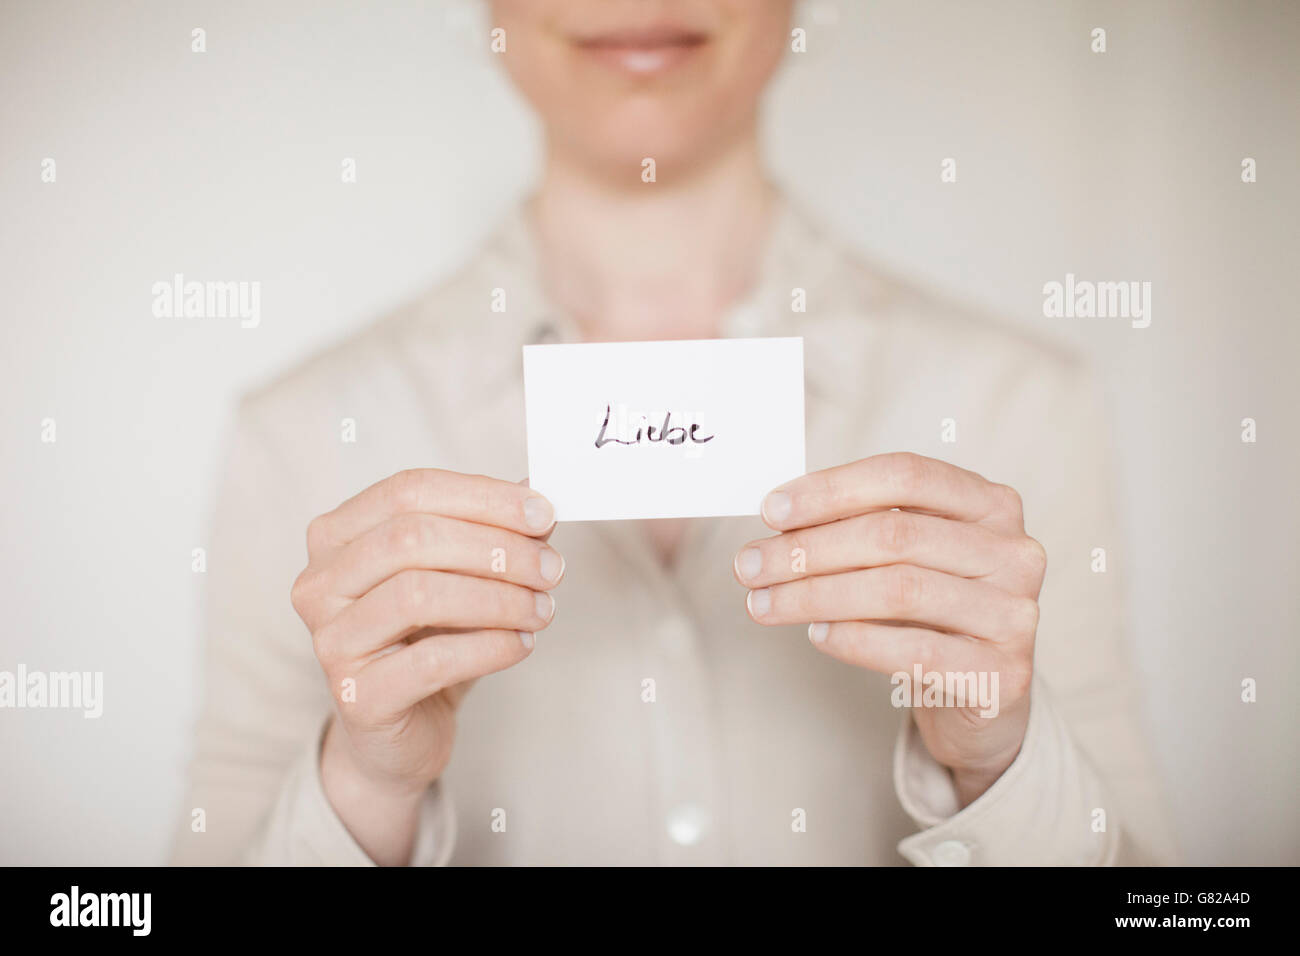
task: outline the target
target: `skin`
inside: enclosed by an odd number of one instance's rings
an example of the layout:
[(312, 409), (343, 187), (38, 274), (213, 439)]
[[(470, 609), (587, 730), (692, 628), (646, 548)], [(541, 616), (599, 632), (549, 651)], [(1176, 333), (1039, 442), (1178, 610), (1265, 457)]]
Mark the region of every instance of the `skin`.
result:
[[(914, 708), (911, 712), (930, 755), (951, 771), (961, 805), (968, 805), (997, 780), (1018, 754), (1027, 724), (1040, 591), (1047, 563), (1043, 546), (1025, 533), (1020, 497), (1016, 490), (939, 460), (907, 453), (876, 456), (803, 476), (769, 493), (762, 506), (763, 521), (780, 534), (748, 544), (735, 557), (736, 578), (750, 589), (746, 606), (756, 622), (769, 625), (810, 622), (809, 637), (816, 649), (846, 663), (884, 673), (910, 672), (917, 662), (926, 671), (999, 674), (999, 711), (986, 719), (973, 707)], [(805, 566), (797, 572), (790, 555), (801, 548)]]
[[(717, 337), (727, 310), (754, 284), (775, 194), (760, 163), (757, 128), (759, 98), (789, 40), (790, 0), (497, 0), (492, 23), (507, 30), (505, 68), (540, 117), (547, 142), (540, 185), (527, 207), (549, 296), (574, 317), (586, 338), (602, 341)], [(309, 525), (308, 562), (291, 593), (338, 705), (320, 752), (323, 787), (344, 825), (374, 861), (389, 866), (410, 862), (422, 794), (444, 771), (454, 744), (456, 708), (475, 679), (524, 661), (556, 611), (548, 593), (563, 576), (563, 558), (546, 543), (554, 523), (551, 505), (523, 483), (429, 469), (391, 475)], [(762, 516), (777, 535), (740, 548), (734, 563), (752, 618), (763, 625), (809, 623), (813, 647), (850, 665), (892, 673), (920, 662), (927, 671), (996, 670), (1000, 676), (1000, 713), (990, 720), (956, 707), (913, 710), (925, 746), (952, 775), (963, 806), (981, 795), (1016, 758), (1027, 722), (1037, 604), (1045, 563), (1042, 548), (1026, 535), (1016, 492), (943, 462), (912, 455), (883, 455), (798, 478), (768, 495)], [(644, 522), (649, 541), (665, 564), (674, 561), (684, 522)], [(640, 180), (644, 157), (656, 159), (656, 183)], [(790, 571), (793, 548), (804, 548), (806, 569)]]
[(419, 799), (450, 760), (457, 706), (474, 679), (518, 663), (534, 650), (536, 632), (548, 626), (556, 607), (548, 592), (563, 577), (564, 559), (544, 542), (554, 527), (553, 508), (523, 484), (433, 469), (403, 471), (373, 485), (308, 525), (308, 564), (292, 586), (292, 604), (312, 633), (313, 648), (337, 701), (337, 713), (322, 744), (321, 774), (325, 793), (354, 837), (376, 863), (399, 865), (408, 862), (417, 828)]

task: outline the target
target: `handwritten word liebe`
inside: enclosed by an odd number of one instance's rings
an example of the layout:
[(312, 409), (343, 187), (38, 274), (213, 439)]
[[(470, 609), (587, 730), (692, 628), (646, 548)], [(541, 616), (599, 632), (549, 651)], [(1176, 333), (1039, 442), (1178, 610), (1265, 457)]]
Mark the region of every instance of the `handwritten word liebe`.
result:
[[(611, 416), (611, 406), (607, 405), (605, 417), (595, 441), (595, 446), (599, 449), (610, 443), (629, 445), (638, 445), (644, 440), (651, 443), (665, 442), (670, 445), (680, 445), (688, 441), (699, 444), (713, 440), (714, 434), (702, 438), (696, 434), (700, 426), (696, 423), (685, 425), (672, 425), (671, 421), (672, 415), (671, 411), (665, 414), (662, 426), (657, 429), (653, 424), (649, 424), (647, 416), (639, 416), (645, 427), (639, 425), (632, 437), (607, 437)], [(615, 434), (629, 435), (626, 425), (621, 429), (616, 426)]]

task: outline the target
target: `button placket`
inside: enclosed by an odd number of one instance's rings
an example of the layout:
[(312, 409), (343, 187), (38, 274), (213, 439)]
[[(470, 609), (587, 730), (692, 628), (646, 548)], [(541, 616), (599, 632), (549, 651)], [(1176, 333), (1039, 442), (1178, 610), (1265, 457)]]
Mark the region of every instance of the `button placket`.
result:
[[(637, 592), (622, 611), (635, 630), (647, 669), (639, 676), (655, 680), (655, 702), (644, 704), (651, 765), (649, 777), (654, 793), (653, 843), (659, 862), (666, 864), (714, 864), (724, 862), (725, 847), (721, 832), (721, 757), (710, 681), (697, 623), (689, 613), (689, 603), (678, 580), (657, 558), (636, 522), (599, 522), (593, 530), (608, 542), (638, 583)], [(686, 538), (688, 546), (700, 533), (698, 528)], [(673, 836), (692, 838), (684, 842)]]
[(708, 681), (695, 624), (682, 613), (670, 612), (653, 630), (657, 654), (663, 665), (653, 717), (655, 758), (658, 766), (661, 858), (666, 864), (720, 862), (721, 845), (716, 830), (716, 809), (718, 805), (718, 765), (714, 742), (716, 737), (708, 697)]

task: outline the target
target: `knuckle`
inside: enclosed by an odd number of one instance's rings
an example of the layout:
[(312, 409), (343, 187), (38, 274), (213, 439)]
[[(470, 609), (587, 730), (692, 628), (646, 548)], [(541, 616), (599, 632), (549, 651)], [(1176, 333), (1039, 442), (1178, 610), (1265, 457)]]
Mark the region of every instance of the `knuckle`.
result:
[(291, 586), (290, 593), (291, 604), (300, 617), (305, 618), (313, 606), (317, 585), (317, 574), (309, 565), (296, 578)]
[(406, 614), (414, 616), (426, 609), (431, 599), (432, 586), (428, 575), (413, 569), (408, 569), (398, 573), (394, 580), (395, 594), (398, 607)]
[(420, 510), (421, 499), (426, 482), (423, 470), (413, 468), (400, 471), (391, 476), (386, 485), (386, 495), (391, 510), (396, 513)]
[(422, 553), (433, 541), (433, 528), (425, 516), (417, 513), (406, 513), (390, 522), (384, 536), (383, 546), (392, 553), (411, 555)]
[(535, 621), (537, 617), (537, 602), (532, 589), (502, 581), (478, 581), (467, 578), (467, 585), (473, 589), (470, 601), (475, 610), (475, 621), (480, 628), (509, 627)]
[(900, 452), (892, 454), (886, 464), (886, 476), (897, 492), (905, 493), (915, 491), (923, 485), (928, 471), (926, 460), (923, 456), (910, 452)]
[(933, 632), (924, 632), (918, 636), (915, 646), (914, 655), (914, 664), (919, 664), (923, 672), (930, 672), (937, 669), (939, 662), (938, 635)]
[(843, 498), (843, 490), (838, 482), (832, 478), (828, 472), (822, 472), (810, 477), (810, 484), (805, 495), (810, 502), (820, 502), (823, 508), (830, 511), (837, 511)]
[(522, 587), (506, 585), (502, 582), (495, 582), (503, 586), (489, 588), (483, 602), (490, 609), (489, 619), (499, 621), (521, 621), (536, 618), (537, 603), (530, 590)]
[(833, 588), (831, 581), (823, 577), (813, 577), (804, 582), (797, 582), (787, 585), (778, 585), (771, 588), (773, 612), (780, 611), (783, 616), (798, 620), (807, 620), (811, 621), (820, 617), (824, 607), (828, 606)]
[(1002, 504), (1002, 510), (1011, 515), (1017, 517), (1023, 517), (1023, 501), (1019, 492), (1014, 488), (1008, 485), (997, 485)]
[(328, 514), (323, 514), (314, 518), (308, 523), (306, 531), (306, 543), (309, 556), (317, 554), (329, 547), (330, 536), (328, 530)]
[(887, 608), (894, 613), (907, 613), (917, 609), (922, 605), (924, 585), (922, 576), (915, 568), (905, 565), (895, 565), (884, 569), (884, 591)]
[(906, 513), (898, 511), (888, 511), (880, 514), (876, 520), (877, 543), (883, 553), (893, 556), (902, 556), (911, 552), (916, 542), (917, 532), (915, 521)]
[(1048, 557), (1045, 547), (1036, 539), (1026, 536), (1022, 541), (1024, 563), (1032, 570), (1038, 573), (1043, 573), (1046, 569)]
[(475, 475), (475, 495), (480, 511), (486, 515), (500, 515), (506, 511), (506, 504), (503, 496), (493, 481), (485, 475)]
[(313, 651), (318, 662), (330, 681), (331, 688), (339, 682), (334, 679), (334, 673), (343, 662), (339, 647), (339, 643), (335, 638), (332, 626), (326, 625), (315, 632), (312, 637)]
[(447, 643), (432, 636), (418, 641), (410, 647), (410, 658), (415, 677), (420, 683), (426, 685), (438, 683), (448, 664)]

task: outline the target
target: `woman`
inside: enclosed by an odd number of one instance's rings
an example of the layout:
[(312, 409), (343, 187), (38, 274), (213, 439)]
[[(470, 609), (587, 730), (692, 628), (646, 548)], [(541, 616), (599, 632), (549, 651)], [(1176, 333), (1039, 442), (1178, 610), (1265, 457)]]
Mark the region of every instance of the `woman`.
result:
[[(179, 861), (289, 863), (1103, 863), (1164, 861), (1171, 853), (1150, 760), (1139, 740), (1114, 578), (1088, 569), (1091, 550), (1113, 540), (1104, 488), (1105, 438), (1086, 377), (1069, 358), (929, 299), (857, 262), (790, 208), (764, 176), (757, 143), (758, 98), (791, 37), (790, 3), (501, 0), (492, 7), (508, 70), (544, 122), (547, 151), (541, 186), (472, 264), (438, 289), (244, 401), (211, 548), (210, 646), (190, 808), (177, 853)], [(771, 335), (805, 338), (809, 472), (772, 491), (758, 518), (555, 525), (549, 503), (525, 483), (520, 346), (531, 342)], [(979, 674), (997, 691), (993, 708), (898, 692), (918, 673)], [(490, 569), (502, 547), (508, 571)]]

